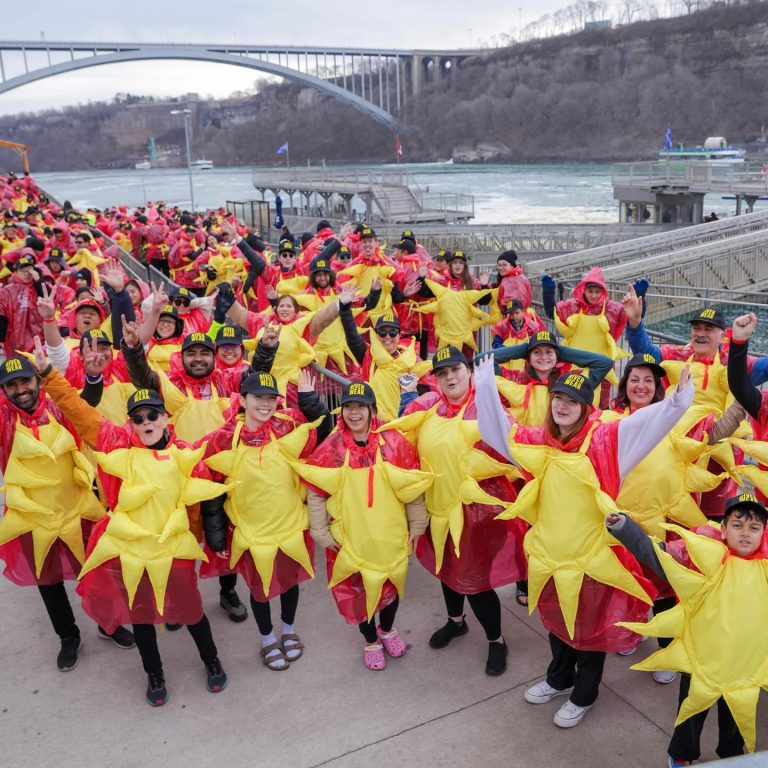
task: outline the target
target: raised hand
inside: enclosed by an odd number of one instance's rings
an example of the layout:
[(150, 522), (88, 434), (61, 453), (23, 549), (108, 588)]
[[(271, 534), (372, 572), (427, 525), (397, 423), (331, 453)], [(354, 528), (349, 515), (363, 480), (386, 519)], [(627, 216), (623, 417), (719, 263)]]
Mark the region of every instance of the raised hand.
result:
[(54, 320), (56, 315), (56, 308), (55, 301), (57, 290), (56, 284), (50, 288), (44, 282), (41, 286), (43, 295), (37, 299), (37, 308), (40, 315), (45, 321)]
[(339, 240), (344, 240), (351, 233), (354, 228), (353, 223), (349, 222), (344, 223), (339, 231)]
[(47, 369), (50, 364), (47, 355), (45, 348), (39, 336), (34, 336), (34, 351), (35, 365), (38, 371), (41, 372)]
[(261, 341), (264, 345), (264, 346), (272, 348), (277, 346), (279, 342), (279, 337), (282, 326), (278, 324), (274, 325), (270, 323), (265, 326)]
[(352, 282), (348, 282), (343, 285), (338, 301), (343, 305), (348, 306), (352, 304), (360, 298), (356, 285)]
[(104, 369), (109, 361), (110, 356), (98, 350), (98, 341), (95, 339), (84, 339), (81, 355), (86, 374), (91, 378), (96, 378), (102, 375)]
[(677, 391), (682, 392), (686, 387), (691, 380), (690, 371), (690, 366), (687, 362), (686, 365), (682, 368), (679, 379), (677, 385)]
[(101, 277), (102, 281), (116, 292), (122, 291), (124, 284), (124, 273), (117, 259), (108, 259), (101, 271)]
[(629, 283), (627, 292), (621, 301), (625, 311), (630, 328), (634, 328), (638, 327), (642, 319), (642, 298), (638, 296), (633, 285)]
[(135, 321), (127, 321), (124, 315), (121, 315), (121, 319), (123, 339), (128, 347), (136, 347), (140, 344), (139, 327)]
[(161, 282), (156, 285), (152, 282), (151, 286), (152, 290), (152, 309), (157, 312), (160, 312), (169, 302), (169, 298)]
[(221, 222), (220, 228), (222, 233), (233, 239), (237, 240), (241, 239), (234, 224), (226, 219)]
[(490, 271), (486, 269), (482, 269), (479, 274), (479, 281), (482, 286), (487, 286), (490, 281)]
[(382, 282), (381, 278), (377, 276), (372, 281), (370, 287), (372, 291), (376, 291), (381, 290), (382, 286)]
[(734, 318), (733, 325), (732, 339), (740, 341), (749, 339), (756, 327), (757, 323), (757, 317), (753, 312)]
[(299, 372), (297, 382), (297, 389), (299, 393), (315, 392), (316, 379), (315, 378), (308, 369), (301, 369)]
[(280, 297), (275, 287), (271, 285), (267, 285), (265, 289), (266, 297), (271, 301), (276, 300)]

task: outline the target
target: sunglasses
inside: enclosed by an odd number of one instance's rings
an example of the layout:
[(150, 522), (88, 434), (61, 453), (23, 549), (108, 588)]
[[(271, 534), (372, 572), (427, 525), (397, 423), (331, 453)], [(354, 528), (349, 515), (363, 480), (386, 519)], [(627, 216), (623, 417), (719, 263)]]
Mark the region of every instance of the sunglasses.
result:
[(351, 260), (352, 256), (351, 254), (337, 254), (337, 259), (341, 261)]
[(377, 335), (381, 338), (385, 338), (387, 337), (394, 338), (400, 335), (400, 330), (394, 328), (389, 330), (381, 329), (376, 331)]
[(157, 421), (162, 414), (156, 410), (151, 410), (144, 414), (135, 414), (131, 416), (131, 421), (136, 425), (140, 425), (147, 421), (153, 423)]
[(191, 302), (189, 299), (181, 298), (175, 298), (173, 301), (173, 305), (178, 306), (186, 306), (184, 307), (190, 306)]

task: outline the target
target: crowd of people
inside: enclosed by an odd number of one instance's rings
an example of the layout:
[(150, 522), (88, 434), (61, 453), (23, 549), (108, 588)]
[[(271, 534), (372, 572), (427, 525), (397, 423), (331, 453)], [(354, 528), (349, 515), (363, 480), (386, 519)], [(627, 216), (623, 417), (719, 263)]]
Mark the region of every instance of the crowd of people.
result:
[[(336, 233), (326, 220), (298, 238), (285, 229), (274, 250), (223, 208), (196, 214), (159, 203), (81, 212), (46, 198), (29, 175), (0, 177), (1, 252), (0, 333), (6, 355), (0, 367), (2, 426), (0, 464), (5, 484), (0, 550), (5, 576), (19, 586), (37, 586), (60, 644), (56, 664), (62, 672), (76, 668), (82, 639), (64, 583), (73, 580), (85, 614), (120, 648), (137, 648), (147, 677), (146, 701), (158, 707), (169, 699), (155, 628), (187, 629), (195, 641), (211, 693), (223, 691), (228, 681), (200, 597), (198, 578), (218, 578), (221, 609), (236, 623), (254, 614), (264, 667), (283, 672), (304, 655), (297, 620), (301, 583), (315, 577), (315, 546), (324, 550), (327, 581), (340, 615), (362, 634), (362, 661), (367, 670), (380, 671), (408, 650), (395, 625), (412, 555), (440, 584), (447, 620), (425, 641), (441, 650), (468, 632), (466, 602), (489, 643), (485, 673), (497, 677), (508, 669), (498, 588), (514, 584), (517, 603), (537, 612), (549, 634), (551, 661), (543, 679), (525, 691), (525, 701), (540, 706), (563, 696), (553, 722), (561, 728), (577, 727), (597, 699), (607, 652), (632, 655), (643, 635), (658, 637), (659, 651), (640, 664), (662, 686), (680, 679), (680, 709), (667, 755), (670, 767), (695, 762), (706, 711), (717, 702), (721, 758), (755, 748), (755, 706), (768, 653), (764, 633), (749, 631), (768, 610), (768, 550), (763, 463), (767, 463), (768, 397), (757, 388), (768, 378), (768, 359), (747, 355), (756, 316), (738, 316), (729, 330), (719, 308), (704, 306), (691, 317), (689, 343), (656, 347), (644, 325), (646, 281), (638, 280), (619, 301), (611, 299), (599, 266), (588, 272), (569, 296), (557, 301), (555, 280), (542, 279), (544, 319), (534, 310), (532, 289), (513, 250), (499, 254), (495, 268), (471, 275), (468, 255), (460, 250), (430, 254), (409, 229), (387, 253), (371, 225), (345, 225)], [(338, 383), (339, 412), (331, 413), (311, 364), (322, 366)], [(124, 272), (120, 248), (164, 278), (147, 282)], [(477, 330), (489, 325), (492, 347), (478, 354)], [(273, 621), (271, 602), (279, 598), (280, 621)], [(625, 333), (632, 355), (616, 344)]]

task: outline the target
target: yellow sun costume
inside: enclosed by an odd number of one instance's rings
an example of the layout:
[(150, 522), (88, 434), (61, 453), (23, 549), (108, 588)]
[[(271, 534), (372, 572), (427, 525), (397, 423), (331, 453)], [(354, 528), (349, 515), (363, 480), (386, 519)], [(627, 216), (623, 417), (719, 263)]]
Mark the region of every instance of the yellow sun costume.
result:
[(370, 343), (369, 351), (370, 357), (369, 369), (365, 374), (366, 379), (371, 385), (375, 393), (379, 416), (384, 423), (397, 418), (400, 404), (400, 384), (398, 378), (405, 374), (413, 374), (420, 378), (431, 370), (431, 362), (418, 360), (415, 340), (400, 345), (398, 357), (393, 357), (384, 347), (376, 333), (369, 333)]
[(187, 506), (216, 497), (226, 490), (225, 486), (191, 476), (194, 468), (203, 455), (204, 449), (190, 450), (171, 445), (165, 449), (156, 451), (136, 447), (116, 449), (107, 454), (96, 451), (98, 465), (107, 473), (123, 480), (110, 520), (86, 560), (80, 578), (114, 558), (119, 558), (129, 609), (133, 607), (134, 597), (142, 577), (146, 573), (152, 586), (156, 610), (161, 616), (164, 612), (166, 587), (174, 559), (189, 560), (206, 560), (196, 537), (190, 530)]
[(418, 451), (421, 469), (435, 474), (435, 482), (426, 490), (425, 499), (430, 520), (429, 534), (435, 553), (435, 575), (440, 575), (449, 535), (456, 558), (461, 558), (460, 543), (465, 524), (465, 505), (475, 504), (497, 505), (506, 503), (483, 490), (477, 480), (510, 474), (510, 467), (495, 460), (473, 446), (481, 439), (476, 419), (464, 417), (467, 404), (454, 415), (447, 418), (439, 414), (442, 403), (438, 402), (427, 410), (416, 411), (387, 424), (381, 429), (397, 429), (403, 432)]
[(77, 269), (85, 268), (91, 271), (94, 287), (100, 287), (100, 280), (98, 270), (100, 265), (106, 263), (107, 259), (103, 257), (96, 255), (86, 248), (81, 248), (72, 256), (68, 258), (67, 262), (68, 266)]
[(209, 257), (207, 267), (216, 271), (217, 277), (210, 281), (204, 271), (193, 281), (206, 286), (206, 295), (210, 295), (222, 282), (232, 283), (233, 278), (238, 278), (241, 282), (245, 282), (248, 270), (243, 259), (232, 255), (232, 249), (227, 247), (219, 247), (218, 251)]
[(5, 512), (0, 522), (0, 546), (28, 533), (32, 537), (35, 578), (40, 579), (46, 559), (55, 542), (60, 541), (68, 548), (80, 564), (85, 560), (85, 553), (81, 520), (97, 521), (104, 516), (105, 510), (92, 491), (95, 470), (78, 448), (73, 435), (51, 415), (49, 423), (37, 427), (37, 436), (29, 427), (17, 422), (6, 469), (4, 474)]
[[(295, 470), (307, 481), (329, 496), (326, 502), (331, 521), (330, 532), (340, 546), (329, 582), (330, 589), (358, 573), (364, 585), (367, 619), (371, 619), (376, 610), (385, 582), (390, 581), (395, 587), (399, 596), (403, 597), (410, 551), (408, 522), (404, 505), (415, 500), (428, 489), (434, 479), (432, 473), (414, 469), (405, 469), (381, 458), (384, 436), (380, 436), (373, 466), (354, 468), (347, 449), (341, 466), (323, 466), (294, 463)], [(327, 440), (339, 440), (338, 432)]]
[(674, 670), (691, 675), (690, 691), (681, 706), (675, 723), (676, 727), (692, 716), (709, 708), (723, 696), (750, 752), (755, 748), (755, 714), (760, 688), (768, 688), (768, 634), (761, 629), (768, 626), (768, 561), (764, 558), (745, 559), (732, 554), (723, 542), (672, 525), (665, 525), (665, 529), (680, 535), (698, 572), (680, 564), (668, 553), (661, 551), (657, 553), (665, 574), (681, 602), (674, 608), (659, 614), (649, 623), (627, 623), (622, 625), (644, 636), (673, 637), (672, 643), (631, 668), (645, 671)]
[[(285, 397), (288, 383), (297, 384), (300, 371), (305, 367), (316, 360), (315, 350), (306, 340), (303, 336), (305, 330), (311, 321), (312, 315), (304, 315), (296, 318), (293, 322), (281, 325), (279, 343), (271, 371), (272, 375), (276, 378), (281, 395)], [(252, 353), (256, 348), (266, 329), (262, 326), (253, 338), (244, 342), (245, 348)], [(271, 316), (271, 311), (266, 313)]]
[[(631, 357), (628, 353), (618, 347), (610, 332), (610, 325), (605, 313), (607, 308), (604, 303), (601, 313), (597, 315), (591, 315), (580, 312), (572, 313), (564, 323), (556, 312), (554, 316), (555, 324), (558, 331), (562, 335), (561, 346), (570, 347), (600, 353), (615, 361), (622, 358)], [(618, 385), (618, 379), (612, 369), (605, 377), (606, 381)]]
[[(348, 347), (343, 327), (340, 319), (336, 317), (319, 335), (312, 346), (318, 363), (325, 367), (328, 359), (332, 360), (343, 374), (347, 374), (347, 359), (354, 360), (354, 356)], [(327, 305), (336, 303), (339, 296), (331, 292), (327, 297), (314, 292), (308, 293), (295, 293), (294, 297), (299, 305), (311, 313), (315, 313)], [(353, 314), (358, 314), (361, 310), (353, 310)]]
[[(376, 278), (381, 279), (381, 294), (377, 306), (368, 311), (371, 325), (375, 325), (376, 319), (385, 313), (392, 312), (392, 303), (391, 292), (394, 284), (392, 278), (396, 271), (395, 267), (385, 264), (360, 262), (341, 270), (337, 275), (352, 277), (360, 293), (366, 296), (371, 292), (371, 285)], [(340, 280), (340, 287), (344, 286), (344, 280)]]
[[(225, 476), (232, 486), (224, 507), (228, 518), (234, 528), (231, 544), (230, 568), (235, 569), (245, 552), (250, 553), (259, 578), (259, 586), (248, 584), (259, 600), (271, 598), (276, 559), (281, 553), (300, 565), (310, 578), (315, 575), (304, 537), (309, 525), (305, 501), (306, 492), (290, 462), (297, 460), (307, 444), (310, 432), (319, 422), (300, 425), (284, 436), (272, 438), (262, 446), (249, 446), (239, 441), (244, 424), (239, 418), (231, 440), (231, 448), (211, 456), (205, 462), (211, 469)], [(280, 420), (292, 420), (289, 416), (276, 412), (273, 418)], [(294, 584), (282, 585), (283, 591)]]
[(484, 311), (475, 305), (481, 299), (490, 293), (492, 297), (492, 304), (496, 304), (497, 289), (467, 290), (455, 291), (426, 278), (424, 282), (435, 296), (434, 300), (414, 306), (413, 310), (422, 313), (434, 313), (434, 328), (438, 347), (450, 345), (460, 349), (465, 345), (476, 351), (477, 347), (473, 332), (484, 326), (498, 322), (498, 316)]
[[(533, 612), (545, 587), (552, 579), (568, 637), (573, 641), (575, 637), (580, 594), (585, 576), (622, 592), (637, 601), (651, 606), (652, 600), (631, 572), (626, 569), (611, 547), (616, 542), (605, 534), (604, 523), (606, 515), (619, 511), (615, 501), (602, 489), (595, 468), (586, 454), (599, 424), (592, 424), (578, 451), (567, 452), (546, 444), (520, 444), (511, 435), (510, 450), (514, 458), (532, 477), (522, 489), (516, 501), (498, 516), (501, 520), (520, 517), (531, 525), (524, 542), (528, 563), (529, 613)], [(562, 497), (567, 488), (567, 500)]]

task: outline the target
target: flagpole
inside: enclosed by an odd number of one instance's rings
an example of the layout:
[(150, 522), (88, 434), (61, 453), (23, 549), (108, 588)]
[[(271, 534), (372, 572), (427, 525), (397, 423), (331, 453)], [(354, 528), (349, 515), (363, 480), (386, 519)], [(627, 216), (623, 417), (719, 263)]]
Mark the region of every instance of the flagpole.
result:
[(289, 145), (287, 141), (285, 142), (286, 150), (286, 165), (287, 169), (290, 169), (289, 149)]

